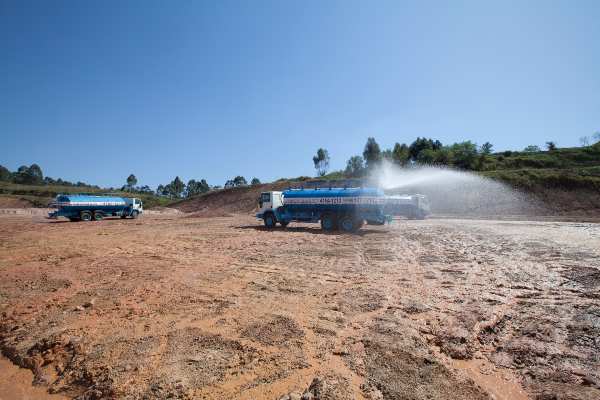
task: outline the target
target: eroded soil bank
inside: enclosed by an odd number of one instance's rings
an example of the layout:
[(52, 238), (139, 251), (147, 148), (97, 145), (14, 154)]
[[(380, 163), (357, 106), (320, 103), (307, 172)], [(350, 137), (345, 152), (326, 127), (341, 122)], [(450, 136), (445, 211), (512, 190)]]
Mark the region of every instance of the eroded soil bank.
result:
[(251, 217), (197, 218), (175, 215), (156, 215), (135, 220), (110, 220), (86, 223), (51, 222), (35, 216), (0, 216), (0, 348), (12, 362), (31, 370), (35, 386), (69, 398), (140, 398), (279, 399), (305, 394), (324, 399), (435, 399), (538, 398), (599, 399), (600, 393), (600, 225), (587, 223), (456, 220), (396, 221), (392, 226), (366, 227), (358, 235), (323, 234), (317, 226), (303, 225), (267, 232)]

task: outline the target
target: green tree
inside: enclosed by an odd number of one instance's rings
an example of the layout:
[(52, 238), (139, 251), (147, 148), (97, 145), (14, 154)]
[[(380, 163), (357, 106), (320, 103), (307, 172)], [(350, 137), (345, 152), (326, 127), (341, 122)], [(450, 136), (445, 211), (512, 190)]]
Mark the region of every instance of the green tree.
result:
[(404, 142), (403, 144), (395, 143), (394, 147), (392, 151), (392, 159), (394, 163), (400, 166), (406, 166), (410, 158), (408, 147)]
[(199, 182), (193, 179), (192, 179), (190, 180), (189, 180), (184, 191), (184, 196), (186, 197), (190, 197), (199, 194)]
[(199, 184), (200, 188), (200, 192), (202, 193), (206, 193), (206, 192), (210, 191), (210, 187), (206, 180), (205, 179), (201, 179)]
[(43, 174), (41, 168), (37, 164), (33, 164), (29, 167), (25, 166), (20, 166), (17, 171), (13, 176), (15, 183), (24, 184), (35, 184), (33, 185), (43, 184)]
[(488, 155), (492, 153), (493, 145), (489, 142), (485, 142), (481, 147), (480, 149), (480, 153), (484, 155)]
[(349, 177), (359, 177), (363, 175), (364, 171), (364, 161), (362, 157), (358, 155), (352, 157), (347, 161), (347, 165), (344, 174)]
[(417, 156), (416, 162), (420, 164), (426, 165), (430, 165), (435, 163), (436, 153), (436, 151), (430, 148), (425, 148), (421, 150), (420, 150)]
[(365, 162), (366, 169), (371, 169), (379, 164), (382, 158), (380, 147), (376, 141), (373, 137), (369, 137), (365, 145), (363, 153), (363, 158)]
[(327, 172), (329, 165), (330, 158), (327, 150), (319, 147), (316, 154), (313, 158), (314, 167), (317, 171), (318, 176), (324, 176)]
[(254, 186), (261, 184), (261, 182), (258, 178), (254, 177), (251, 181), (251, 185)]
[(43, 182), (43, 173), (39, 165), (35, 164), (30, 165), (29, 170), (29, 174), (31, 178), (32, 183), (37, 184), (42, 184)]
[(184, 183), (177, 175), (176, 177), (171, 183), (167, 185), (167, 190), (169, 194), (170, 197), (177, 197), (175, 198), (181, 197), (182, 194), (185, 188), (185, 184)]
[(11, 180), (12, 176), (11, 172), (5, 167), (1, 165), (0, 166), (0, 181), (4, 181), (7, 182)]
[(419, 157), (419, 153), (424, 150), (428, 149), (436, 151), (443, 147), (442, 143), (438, 140), (429, 139), (424, 137), (422, 138), (418, 137), (408, 148), (410, 159), (417, 161)]
[(208, 192), (210, 188), (205, 179), (200, 179), (202, 180), (198, 181), (191, 179), (186, 186), (185, 191), (185, 197), (188, 197), (203, 193)]
[(126, 179), (128, 189), (131, 190), (136, 186), (138, 181), (135, 175), (134, 174), (130, 174), (127, 178), (127, 181)]
[(527, 145), (523, 150), (523, 152), (531, 153), (535, 152), (539, 152), (542, 150), (538, 147), (540, 146), (532, 145)]
[(477, 159), (477, 148), (476, 144), (469, 141), (463, 141), (465, 142), (456, 143), (449, 147), (452, 154), (452, 163), (456, 166), (463, 169), (475, 169), (475, 163)]
[(548, 150), (549, 151), (555, 151), (557, 147), (555, 142), (553, 141), (549, 141), (545, 143)]
[(242, 176), (236, 176), (233, 180), (234, 186), (247, 186), (247, 182), (245, 178)]
[(393, 154), (392, 149), (387, 149), (381, 152), (381, 159), (386, 161), (393, 162)]
[(438, 165), (451, 165), (453, 161), (453, 157), (454, 157), (452, 150), (447, 146), (442, 146), (442, 147), (436, 150), (435, 151), (434, 163)]

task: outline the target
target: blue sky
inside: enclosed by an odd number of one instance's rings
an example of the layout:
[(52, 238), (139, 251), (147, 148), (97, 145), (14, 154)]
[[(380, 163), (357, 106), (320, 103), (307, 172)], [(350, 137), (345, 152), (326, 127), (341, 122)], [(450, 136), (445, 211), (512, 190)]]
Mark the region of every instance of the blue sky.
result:
[(600, 130), (600, 5), (599, 1), (311, 1), (72, 1), (0, 1), (0, 163), (11, 169), (37, 162), (46, 175), (107, 186), (123, 184), (128, 173), (136, 173), (140, 184), (168, 183), (177, 174), (185, 180), (206, 178), (210, 184), (221, 184), (238, 173), (265, 181), (314, 173), (311, 159), (319, 146), (329, 149), (332, 169), (342, 169), (350, 156), (361, 153), (367, 137), (373, 135), (384, 149), (397, 142), (411, 142), (418, 136), (434, 137), (445, 143), (466, 140), (494, 143), (496, 150), (517, 149), (554, 139), (561, 147), (578, 145), (580, 137)]

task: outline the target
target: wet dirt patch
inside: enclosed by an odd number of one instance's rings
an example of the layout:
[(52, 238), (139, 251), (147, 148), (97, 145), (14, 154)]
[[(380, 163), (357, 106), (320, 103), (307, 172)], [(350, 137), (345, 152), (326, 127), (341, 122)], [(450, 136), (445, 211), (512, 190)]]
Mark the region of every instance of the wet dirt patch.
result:
[(218, 335), (208, 334), (197, 328), (186, 328), (169, 333), (167, 340), (166, 351), (160, 371), (165, 380), (171, 384), (179, 384), (183, 387), (193, 389), (200, 388), (220, 382), (231, 370), (242, 370), (248, 366), (258, 357), (258, 353), (255, 349), (241, 344), (237, 341), (226, 339)]
[(249, 338), (265, 345), (271, 345), (279, 346), (290, 343), (292, 341), (298, 340), (304, 337), (304, 332), (298, 324), (292, 319), (288, 317), (279, 315), (275, 315), (262, 321), (250, 325), (242, 331), (242, 336)]
[(359, 287), (361, 286), (347, 289), (341, 294), (341, 298), (339, 302), (339, 308), (342, 312), (350, 314), (362, 313), (375, 311), (382, 308), (387, 298), (376, 289), (367, 287)]
[(430, 356), (412, 353), (386, 342), (372, 341), (366, 341), (364, 344), (367, 384), (376, 388), (382, 393), (384, 399), (402, 400), (409, 399), (437, 399), (446, 398), (447, 394), (452, 393), (452, 399), (486, 399), (490, 398), (472, 382), (458, 379), (445, 367)]
[(571, 267), (561, 272), (564, 277), (569, 280), (585, 287), (589, 289), (592, 289), (600, 287), (600, 269), (592, 267), (584, 266), (571, 266)]

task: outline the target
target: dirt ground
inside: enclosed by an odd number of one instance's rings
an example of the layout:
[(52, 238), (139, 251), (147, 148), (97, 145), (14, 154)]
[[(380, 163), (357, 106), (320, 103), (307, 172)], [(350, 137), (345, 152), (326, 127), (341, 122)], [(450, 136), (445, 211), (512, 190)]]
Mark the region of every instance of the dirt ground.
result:
[(16, 370), (8, 361), (33, 371), (33, 392), (43, 388), (64, 398), (96, 399), (105, 398), (144, 399), (187, 398), (224, 399), (374, 399), (600, 399), (600, 225), (591, 223), (436, 219), (421, 221), (396, 221), (390, 226), (366, 227), (355, 235), (323, 233), (316, 225), (292, 225), (286, 230), (265, 231), (252, 217), (195, 218), (184, 215), (154, 215), (138, 219), (80, 223), (48, 221), (36, 216), (0, 215), (0, 347), (5, 358), (0, 364), (0, 400), (17, 396), (5, 384)]

